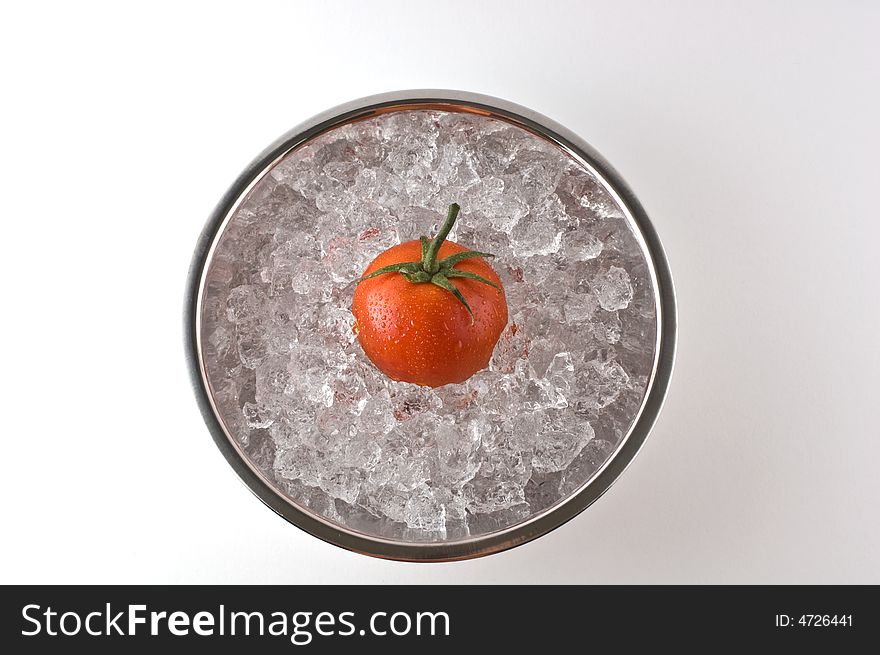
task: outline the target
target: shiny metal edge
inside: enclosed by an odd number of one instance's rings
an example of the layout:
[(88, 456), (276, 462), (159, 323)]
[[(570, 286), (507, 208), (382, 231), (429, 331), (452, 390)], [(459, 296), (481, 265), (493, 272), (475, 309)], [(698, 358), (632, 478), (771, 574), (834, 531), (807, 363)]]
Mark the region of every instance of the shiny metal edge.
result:
[[(239, 477), (262, 502), (291, 523), (318, 538), (351, 551), (380, 558), (404, 561), (435, 562), (462, 560), (488, 555), (518, 546), (550, 532), (583, 511), (607, 491), (638, 453), (662, 408), (672, 374), (676, 344), (677, 324), (675, 294), (671, 275), (661, 242), (643, 207), (620, 175), (595, 149), (567, 129), (537, 112), (498, 98), (466, 92), (445, 90), (408, 90), (370, 96), (335, 107), (295, 127), (270, 145), (243, 171), (216, 206), (199, 237), (189, 271), (184, 306), (185, 349), (191, 382), (201, 413), (218, 448)], [(251, 188), (287, 153), (321, 133), (342, 124), (399, 109), (435, 109), (476, 113), (510, 122), (557, 144), (595, 173), (627, 213), (651, 266), (657, 310), (657, 335), (654, 370), (641, 408), (629, 432), (606, 463), (577, 491), (526, 520), (502, 530), (464, 540), (445, 542), (405, 542), (375, 537), (340, 526), (301, 508), (271, 485), (240, 450), (218, 417), (203, 366), (200, 342), (201, 293), (206, 272), (219, 236)]]

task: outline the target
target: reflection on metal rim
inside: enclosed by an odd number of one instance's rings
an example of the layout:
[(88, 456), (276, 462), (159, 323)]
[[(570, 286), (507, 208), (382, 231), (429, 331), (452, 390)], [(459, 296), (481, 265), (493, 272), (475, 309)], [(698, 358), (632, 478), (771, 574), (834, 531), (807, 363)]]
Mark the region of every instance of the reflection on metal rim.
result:
[[(560, 125), (524, 107), (492, 97), (458, 91), (418, 90), (388, 93), (360, 99), (325, 112), (298, 126), (270, 146), (240, 175), (213, 212), (200, 237), (189, 272), (185, 303), (185, 344), (192, 384), (206, 423), (220, 451), (247, 486), (271, 509), (308, 533), (346, 549), (373, 556), (406, 561), (449, 561), (477, 557), (512, 548), (549, 532), (587, 508), (611, 486), (638, 452), (660, 411), (672, 373), (676, 334), (676, 310), (672, 280), (660, 241), (642, 206), (618, 173), (592, 147)], [(526, 520), (502, 530), (459, 541), (414, 543), (379, 538), (342, 527), (297, 506), (254, 468), (225, 429), (219, 418), (204, 369), (200, 339), (201, 302), (204, 278), (221, 233), (250, 189), (287, 153), (317, 135), (350, 122), (401, 109), (430, 109), (475, 113), (512, 123), (556, 144), (603, 180), (633, 225), (651, 268), (657, 311), (657, 335), (654, 368), (639, 415), (608, 461), (576, 492)]]

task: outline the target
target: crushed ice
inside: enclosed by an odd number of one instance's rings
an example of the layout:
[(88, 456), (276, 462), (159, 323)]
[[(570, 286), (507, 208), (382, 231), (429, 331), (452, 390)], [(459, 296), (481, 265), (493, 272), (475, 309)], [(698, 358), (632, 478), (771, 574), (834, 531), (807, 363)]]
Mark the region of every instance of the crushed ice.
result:
[[(645, 258), (617, 204), (595, 177), (555, 147), (521, 129), (493, 119), (459, 113), (399, 111), (332, 130), (286, 156), (254, 188), (222, 235), (207, 280), (203, 318), (206, 367), (222, 418), (256, 466), (294, 500), (329, 519), (380, 536), (413, 540), (457, 538), (507, 527), (551, 505), (582, 485), (605, 461), (637, 415), (653, 363), (655, 308)], [(452, 240), (497, 254), (492, 263), (506, 287), (511, 317), (488, 368), (461, 384), (432, 389), (389, 380), (368, 362), (356, 341), (350, 307), (354, 281), (374, 256), (395, 243), (433, 232), (453, 200), (463, 207)]]

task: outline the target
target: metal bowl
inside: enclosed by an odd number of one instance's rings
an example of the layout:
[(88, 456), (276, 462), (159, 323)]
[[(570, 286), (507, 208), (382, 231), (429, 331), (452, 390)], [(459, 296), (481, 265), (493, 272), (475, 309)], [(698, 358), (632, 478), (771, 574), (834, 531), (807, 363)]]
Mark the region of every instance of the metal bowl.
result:
[[(600, 497), (616, 480), (638, 452), (655, 421), (668, 388), (673, 365), (676, 334), (676, 310), (672, 279), (660, 241), (642, 206), (618, 173), (587, 143), (563, 127), (537, 113), (504, 100), (460, 91), (419, 90), (388, 93), (360, 99), (324, 112), (288, 132), (257, 157), (237, 179), (215, 209), (200, 236), (188, 276), (185, 309), (185, 345), (193, 388), (207, 426), (218, 448), (245, 484), (271, 509), (306, 532), (341, 547), (371, 556), (406, 561), (447, 561), (473, 558), (509, 549), (547, 533), (574, 517)], [(227, 430), (219, 415), (206, 375), (200, 333), (201, 304), (206, 273), (221, 233), (248, 192), (287, 153), (318, 135), (349, 122), (403, 109), (426, 109), (473, 113), (506, 121), (557, 145), (606, 184), (625, 214), (637, 238), (641, 237), (654, 286), (657, 321), (657, 334), (653, 369), (639, 414), (608, 460), (580, 489), (550, 507), (509, 528), (455, 541), (429, 542), (407, 542), (382, 538), (343, 527), (293, 503), (256, 469)]]

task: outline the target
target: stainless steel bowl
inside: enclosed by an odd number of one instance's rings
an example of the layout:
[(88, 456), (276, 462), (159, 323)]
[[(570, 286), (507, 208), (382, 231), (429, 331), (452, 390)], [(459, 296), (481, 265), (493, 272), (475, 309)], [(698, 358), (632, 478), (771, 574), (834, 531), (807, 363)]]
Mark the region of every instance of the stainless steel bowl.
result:
[[(416, 90), (388, 93), (360, 99), (324, 112), (288, 132), (257, 157), (231, 186), (210, 217), (198, 241), (188, 277), (185, 308), (185, 344), (193, 388), (206, 423), (214, 441), (236, 473), (263, 502), (288, 521), (315, 536), (346, 549), (373, 556), (406, 561), (450, 561), (483, 556), (517, 546), (549, 532), (577, 515), (601, 496), (621, 474), (639, 450), (657, 418), (668, 387), (673, 366), (676, 334), (676, 311), (673, 284), (661, 243), (641, 204), (619, 174), (590, 145), (560, 125), (531, 110), (497, 98), (457, 91)], [(445, 542), (405, 542), (380, 538), (342, 527), (293, 503), (256, 470), (226, 429), (217, 411), (207, 379), (200, 340), (200, 310), (206, 273), (220, 234), (249, 190), (287, 153), (318, 135), (348, 122), (402, 109), (429, 109), (472, 113), (507, 121), (555, 144), (605, 182), (624, 211), (637, 236), (641, 236), (654, 283), (657, 318), (657, 338), (653, 370), (639, 415), (604, 466), (580, 489), (549, 508), (512, 527), (471, 538)]]

